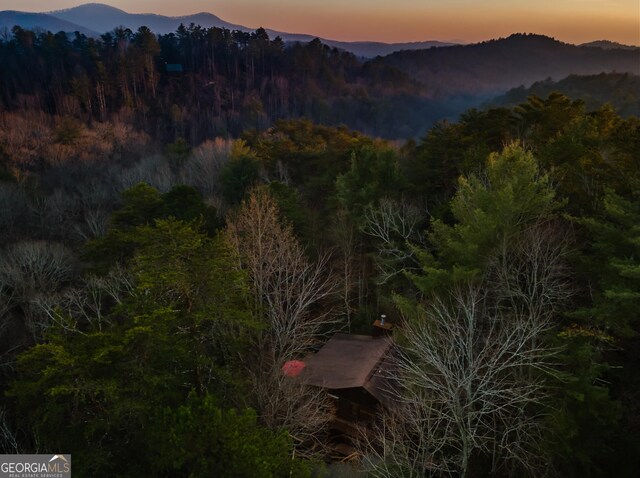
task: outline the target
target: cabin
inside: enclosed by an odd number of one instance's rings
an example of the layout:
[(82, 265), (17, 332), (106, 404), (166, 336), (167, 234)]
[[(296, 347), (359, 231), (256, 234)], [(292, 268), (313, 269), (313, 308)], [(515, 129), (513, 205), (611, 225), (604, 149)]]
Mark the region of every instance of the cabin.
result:
[(381, 407), (393, 407), (393, 394), (394, 384), (392, 378), (393, 362), (390, 360), (394, 345), (391, 333), (393, 325), (383, 319), (375, 321), (372, 335), (336, 334), (316, 353), (305, 360), (304, 368), (299, 375), (307, 384), (324, 388), (334, 401), (335, 417), (331, 425), (332, 431), (355, 438), (362, 429), (370, 426), (375, 422)]

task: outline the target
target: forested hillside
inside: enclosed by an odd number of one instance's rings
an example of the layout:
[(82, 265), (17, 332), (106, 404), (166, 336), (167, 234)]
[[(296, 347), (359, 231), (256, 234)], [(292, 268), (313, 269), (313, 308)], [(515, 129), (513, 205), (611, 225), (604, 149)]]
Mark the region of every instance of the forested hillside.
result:
[(634, 116), (640, 116), (640, 76), (624, 73), (601, 73), (597, 75), (571, 75), (559, 81), (554, 81), (550, 79), (535, 82), (529, 88), (521, 87), (512, 89), (504, 95), (496, 98), (489, 103), (494, 106), (513, 106), (526, 100), (529, 96), (534, 95), (541, 97), (546, 97), (553, 92), (559, 92), (573, 98), (581, 98), (588, 109), (596, 109), (605, 104), (609, 103), (621, 115), (625, 117)]
[(514, 106), (467, 110), (455, 121), (438, 122), (415, 139), (389, 141), (346, 127), (318, 123), (343, 114), (368, 125), (385, 117), (355, 112), (355, 105), (387, 105), (420, 116), (413, 99), (422, 86), (380, 62), (360, 64), (352, 56), (314, 42), (289, 48), (257, 31), (250, 35), (193, 27), (157, 38), (147, 30), (114, 32), (98, 41), (14, 29), (14, 38), (1, 44), (0, 169), (0, 453), (71, 452), (76, 476), (316, 477), (336, 474), (329, 424), (335, 411), (327, 391), (283, 374), (286, 362), (304, 360), (337, 332), (369, 334), (372, 321), (383, 313), (396, 326), (392, 359), (393, 406), (378, 409), (373, 428), (353, 441), (352, 461), (340, 473), (376, 477), (451, 476), (472, 477), (635, 477), (640, 466), (640, 272), (640, 118), (618, 114), (610, 105), (589, 109), (583, 100), (558, 93), (530, 97)]
[(470, 45), (463, 45), (437, 49), (398, 52), (381, 59), (381, 63), (398, 68), (423, 84), (429, 96), (433, 98), (463, 94), (495, 94), (520, 85), (528, 86), (532, 83), (550, 77), (557, 81), (571, 74), (587, 75), (613, 71), (640, 74), (639, 49), (604, 49), (595, 47), (570, 45), (542, 35), (526, 34), (515, 34), (508, 37)]
[(72, 116), (84, 121), (96, 120), (103, 121), (116, 115), (130, 116), (139, 128), (164, 141), (184, 137), (196, 143), (210, 136), (240, 135), (247, 128), (265, 129), (276, 119), (308, 117), (325, 124), (345, 124), (368, 133), (388, 137), (408, 137), (416, 134), (437, 119), (451, 115), (460, 109), (459, 105), (430, 101), (420, 96), (420, 85), (392, 67), (370, 63), (360, 63), (352, 54), (325, 46), (317, 40), (287, 47), (280, 38), (270, 39), (263, 29), (250, 33), (216, 28), (206, 29), (194, 25), (181, 28), (175, 33), (157, 36), (145, 27), (134, 33), (124, 28), (104, 35), (98, 40), (78, 34), (71, 41), (66, 34), (36, 33), (16, 27), (11, 40), (0, 42), (0, 59), (4, 67), (0, 73), (1, 99), (4, 109), (34, 109), (51, 114)]
[[(194, 144), (213, 136), (238, 136), (246, 129), (265, 130), (276, 120), (305, 117), (322, 124), (347, 126), (372, 135), (392, 139), (416, 138), (439, 119), (454, 119), (467, 108), (479, 106), (497, 93), (552, 76), (616, 70), (638, 72), (637, 50), (607, 50), (563, 44), (546, 37), (520, 36), (474, 45), (402, 52), (366, 62), (359, 61), (354, 55), (322, 44), (319, 40), (287, 46), (279, 37), (271, 38), (263, 28), (251, 33), (221, 28), (203, 28), (193, 25), (159, 36), (144, 26), (135, 32), (120, 28), (97, 39), (78, 33), (72, 39), (65, 33), (36, 33), (16, 26), (11, 37), (0, 41), (0, 89), (3, 109), (29, 109), (90, 121), (126, 117), (140, 129), (166, 143), (182, 136)], [(610, 94), (609, 87), (603, 86), (602, 97)]]

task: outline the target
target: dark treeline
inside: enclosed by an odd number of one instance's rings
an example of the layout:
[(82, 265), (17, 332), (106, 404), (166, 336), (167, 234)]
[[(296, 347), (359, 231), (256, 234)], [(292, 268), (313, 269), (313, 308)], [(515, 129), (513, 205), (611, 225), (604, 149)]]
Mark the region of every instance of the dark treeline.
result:
[(417, 135), (436, 119), (452, 115), (460, 105), (431, 101), (421, 97), (419, 84), (394, 68), (376, 62), (360, 63), (353, 54), (323, 45), (318, 39), (306, 44), (286, 45), (280, 38), (270, 39), (263, 28), (251, 33), (191, 25), (181, 27), (174, 33), (157, 36), (144, 26), (134, 32), (128, 29), (117, 29), (95, 40), (77, 32), (73, 38), (64, 33), (36, 32), (14, 27), (12, 37), (0, 41), (0, 60), (3, 66), (0, 76), (0, 107), (11, 110), (29, 108), (52, 114), (73, 116), (84, 121), (104, 121), (119, 113), (133, 115), (137, 127), (167, 143), (181, 136), (196, 144), (209, 136), (237, 136), (247, 128), (264, 129), (277, 119), (305, 117), (324, 124), (344, 124), (371, 134), (388, 137), (407, 137)]

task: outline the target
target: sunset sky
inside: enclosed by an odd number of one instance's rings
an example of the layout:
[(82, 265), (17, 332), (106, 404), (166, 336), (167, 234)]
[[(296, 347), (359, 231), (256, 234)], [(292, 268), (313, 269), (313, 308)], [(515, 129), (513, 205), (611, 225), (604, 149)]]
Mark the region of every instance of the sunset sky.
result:
[[(391, 42), (430, 40), (453, 40), (471, 42), (504, 36), (517, 32), (524, 32), (545, 34), (566, 42), (577, 43), (605, 39), (636, 45), (640, 45), (640, 0), (497, 0), (349, 0), (322, 0), (315, 3), (297, 0), (105, 0), (101, 1), (132, 13), (155, 13), (174, 16), (206, 11), (217, 15), (226, 21), (254, 28), (262, 26), (286, 32), (307, 33), (337, 40), (373, 40)], [(80, 0), (0, 0), (0, 10), (47, 11), (75, 6), (87, 2)]]

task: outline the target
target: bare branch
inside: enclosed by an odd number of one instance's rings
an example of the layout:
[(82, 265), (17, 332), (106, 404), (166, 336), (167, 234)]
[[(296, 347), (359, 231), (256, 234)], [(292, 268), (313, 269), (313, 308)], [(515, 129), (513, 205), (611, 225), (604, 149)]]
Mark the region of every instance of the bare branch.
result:
[(473, 461), (477, 456), (490, 457), (493, 472), (504, 468), (510, 475), (541, 476), (549, 471), (541, 447), (548, 379), (555, 371), (554, 359), (558, 352), (544, 340), (552, 328), (560, 306), (571, 293), (565, 261), (568, 249), (568, 237), (551, 224), (538, 224), (512, 239), (492, 260), (485, 282), (460, 285), (446, 297), (436, 297), (424, 306), (418, 320), (405, 324), (401, 349), (397, 355), (394, 369), (401, 386), (395, 392), (399, 406), (386, 417), (378, 435), (380, 445), (364, 444), (370, 457), (366, 463), (375, 476), (417, 476), (437, 472), (469, 476)]
[(201, 192), (204, 198), (209, 199), (215, 197), (220, 192), (219, 179), (220, 172), (230, 157), (233, 146), (233, 141), (220, 138), (216, 138), (214, 141), (208, 140), (203, 143), (194, 149), (190, 157), (183, 168), (182, 175), (183, 182), (192, 186)]
[(336, 325), (331, 307), (321, 307), (336, 291), (336, 283), (327, 272), (329, 257), (322, 254), (314, 263), (308, 259), (289, 225), (282, 225), (275, 202), (265, 191), (254, 190), (237, 214), (229, 219), (226, 233), (230, 241), (237, 249), (241, 264), (248, 272), (253, 290), (255, 315), (266, 322), (256, 341), (256, 354), (248, 365), (253, 381), (256, 404), (263, 420), (271, 426), (285, 426), (296, 435), (300, 448), (298, 452), (309, 451), (309, 443), (320, 443), (313, 438), (325, 427), (314, 428), (318, 421), (326, 423), (328, 419), (323, 395), (300, 386), (296, 389), (282, 374), (281, 367), (288, 360), (302, 358), (323, 335), (332, 333)]
[(8, 422), (8, 418), (6, 410), (4, 408), (0, 408), (0, 450), (5, 454), (16, 454), (20, 453), (20, 447), (17, 440), (16, 435), (11, 428)]
[(39, 337), (42, 332), (49, 324), (49, 318), (38, 305), (42, 296), (54, 294), (61, 290), (72, 281), (76, 274), (76, 266), (73, 254), (62, 245), (43, 241), (24, 241), (8, 247), (0, 257), (0, 288), (11, 292), (3, 294), (5, 303), (3, 307), (18, 310), (27, 328), (34, 338)]
[(409, 244), (421, 244), (425, 241), (417, 227), (425, 216), (419, 209), (403, 200), (399, 201), (383, 198), (377, 207), (368, 206), (365, 211), (365, 223), (363, 227), (364, 233), (378, 240), (378, 252), (374, 259), (380, 274), (379, 283), (383, 284), (395, 276), (408, 270), (418, 270), (420, 266), (413, 249)]

